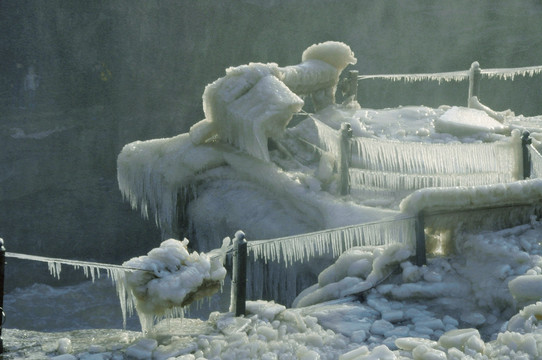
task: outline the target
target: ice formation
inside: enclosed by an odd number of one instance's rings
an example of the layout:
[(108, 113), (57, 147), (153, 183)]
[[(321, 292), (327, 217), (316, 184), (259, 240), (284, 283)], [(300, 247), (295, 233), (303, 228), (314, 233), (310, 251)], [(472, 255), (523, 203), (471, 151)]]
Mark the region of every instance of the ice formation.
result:
[(356, 59), (348, 46), (339, 42), (327, 42), (310, 46), (302, 55), (302, 64), (279, 68), (277, 64), (267, 64), (255, 63), (227, 69), (226, 76), (208, 85), (203, 93), (203, 105), (206, 118), (201, 124), (196, 124), (200, 134), (208, 135), (197, 137), (198, 144), (217, 135), (219, 139), (235, 146), (262, 160), (269, 161), (267, 142), (269, 138), (279, 138), (294, 114), (302, 108), (304, 102), (298, 95), (312, 95), (317, 109), (322, 108), (335, 102), (334, 96), (340, 73), (349, 64), (356, 64)]
[(281, 137), (292, 116), (300, 110), (304, 103), (298, 95), (314, 95), (315, 104), (326, 105), (334, 103), (334, 93), (341, 71), (349, 64), (354, 64), (356, 60), (348, 45), (338, 42), (326, 42), (311, 46), (303, 54), (301, 64), (281, 68), (276, 64), (253, 63), (227, 69), (225, 76), (208, 85), (203, 93), (203, 107), (206, 118), (192, 126), (189, 133), (170, 138), (134, 142), (126, 145), (119, 154), (117, 162), (119, 187), (124, 197), (128, 199), (134, 208), (139, 207), (145, 217), (151, 210), (162, 231), (174, 233), (177, 216), (177, 195), (191, 197), (198, 174), (224, 164), (223, 153), (236, 151), (230, 145), (264, 161), (269, 161), (268, 139)]
[(211, 255), (194, 252), (190, 253), (187, 248), (188, 240), (179, 241), (174, 239), (170, 239), (162, 242), (159, 248), (152, 249), (147, 255), (131, 259), (122, 265), (126, 267), (142, 269), (126, 273), (126, 288), (129, 293), (127, 297), (135, 302), (135, 307), (139, 315), (143, 331), (148, 332), (153, 324), (154, 317), (168, 315), (175, 312), (176, 307), (180, 309), (199, 299), (209, 296), (218, 291), (226, 274), (226, 270), (223, 265), (226, 250), (229, 245), (229, 238), (226, 238), (222, 247), (218, 253)]
[(501, 142), (491, 143), (456, 144), (441, 144), (402, 142), (357, 137), (353, 139), (353, 155), (351, 173), (351, 186), (355, 188), (372, 188), (394, 190), (413, 190), (428, 187), (458, 186), (481, 185), (495, 183), (510, 182), (520, 178), (521, 150), (519, 135)]
[(321, 272), (318, 278), (318, 284), (303, 291), (299, 295), (294, 301), (293, 306), (298, 307), (304, 307), (360, 293), (368, 290), (376, 286), (381, 281), (391, 274), (394, 269), (394, 267), (407, 260), (413, 255), (413, 248), (408, 244), (395, 244), (390, 246), (373, 248), (369, 247), (356, 247), (349, 249), (340, 255), (335, 263)]
[[(390, 74), (382, 75), (378, 74), (372, 75), (363, 75), (359, 76), (359, 80), (370, 79), (384, 79), (394, 81), (400, 81), (400, 80), (408, 82), (423, 81), (436, 81), (440, 82), (463, 81), (469, 79), (470, 71), (468, 70), (434, 73), (404, 74)], [(542, 72), (542, 66), (531, 66), (529, 67), (495, 69), (482, 69), (481, 74), (490, 78), (509, 79), (513, 80), (515, 76), (529, 76), (531, 77)]]
[(133, 142), (124, 146), (117, 160), (118, 182), (120, 191), (126, 199), (130, 201), (133, 208), (139, 207), (144, 217), (149, 217), (149, 210), (154, 216), (157, 223), (164, 232), (175, 228), (177, 216), (177, 195), (182, 194), (188, 194), (199, 173), (205, 170), (219, 166), (224, 163), (220, 151), (213, 147), (205, 145), (194, 146), (187, 133), (172, 138)]
[(452, 133), (461, 136), (482, 132), (487, 133), (495, 132), (496, 133), (504, 133), (508, 131), (508, 127), (488, 115), (486, 111), (479, 110), (471, 107), (469, 108), (456, 107), (454, 106), (448, 110), (440, 117), (435, 122), (435, 131)]

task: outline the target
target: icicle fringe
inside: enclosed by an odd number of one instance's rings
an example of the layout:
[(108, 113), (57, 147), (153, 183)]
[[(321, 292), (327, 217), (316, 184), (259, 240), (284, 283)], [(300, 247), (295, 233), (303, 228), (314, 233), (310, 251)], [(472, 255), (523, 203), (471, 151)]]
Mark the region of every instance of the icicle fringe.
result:
[[(375, 79), (381, 79), (395, 81), (415, 82), (426, 81), (437, 81), (439, 84), (443, 82), (462, 81), (469, 79), (470, 70), (463, 70), (463, 71), (431, 73), (405, 74), (386, 74), (364, 75), (358, 76), (358, 80)], [(505, 80), (509, 79), (513, 80), (517, 76), (529, 77), (542, 73), (542, 66), (528, 66), (530, 67), (508, 68), (484, 69), (481, 70), (481, 75), (491, 79), (492, 78), (496, 78)]]
[(345, 251), (355, 246), (376, 246), (389, 245), (397, 243), (414, 244), (415, 239), (414, 228), (415, 217), (410, 216), (350, 226), (270, 240), (259, 240), (249, 242), (248, 247), (256, 260), (263, 259), (266, 264), (271, 261), (278, 262), (284, 261), (286, 267), (290, 266), (295, 262), (304, 262), (316, 257), (331, 253), (335, 259)]
[(405, 190), (413, 190), (426, 187), (463, 186), (481, 185), (514, 181), (519, 179), (519, 169), (521, 150), (519, 137), (513, 137), (509, 140), (493, 143), (458, 144), (411, 143), (363, 138), (356, 138), (352, 140), (352, 166), (350, 170), (351, 188)]

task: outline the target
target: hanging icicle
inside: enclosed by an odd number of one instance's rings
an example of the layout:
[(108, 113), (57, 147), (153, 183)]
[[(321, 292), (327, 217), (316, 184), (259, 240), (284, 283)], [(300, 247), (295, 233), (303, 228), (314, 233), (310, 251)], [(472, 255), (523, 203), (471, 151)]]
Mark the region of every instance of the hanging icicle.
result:
[(305, 262), (314, 257), (330, 254), (335, 258), (348, 249), (354, 246), (373, 246), (388, 245), (396, 243), (414, 243), (414, 217), (408, 216), (401, 218), (395, 218), (382, 221), (349, 226), (312, 233), (269, 240), (261, 240), (251, 241), (248, 246), (255, 259), (263, 259), (265, 263), (284, 261), (286, 267), (298, 262)]
[[(418, 82), (421, 81), (436, 81), (440, 84), (441, 82), (462, 81), (469, 79), (470, 70), (465, 70), (461, 71), (432, 73), (404, 74), (384, 74), (364, 75), (358, 76), (358, 80), (375, 79), (381, 79), (393, 81)], [(509, 79), (514, 80), (515, 76), (531, 77), (538, 74), (542, 73), (542, 66), (528, 66), (530, 67), (509, 68), (481, 69), (481, 75), (490, 78)]]

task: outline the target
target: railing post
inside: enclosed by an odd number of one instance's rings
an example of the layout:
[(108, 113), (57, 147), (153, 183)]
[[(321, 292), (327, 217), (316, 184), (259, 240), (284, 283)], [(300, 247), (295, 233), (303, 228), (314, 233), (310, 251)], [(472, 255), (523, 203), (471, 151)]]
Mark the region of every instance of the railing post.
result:
[(3, 345), (2, 330), (5, 318), (5, 314), (3, 309), (4, 299), (4, 290), (5, 268), (5, 252), (6, 252), (3, 239), (0, 238), (0, 317), (1, 315), (0, 324), (0, 354), (3, 354), (3, 349), (4, 351)]
[(246, 289), (246, 275), (247, 253), (247, 242), (245, 238), (245, 234), (241, 231), (237, 231), (234, 241), (233, 264), (231, 294), (230, 312), (234, 312), (236, 316), (245, 315)]
[(342, 93), (344, 98), (343, 103), (345, 105), (349, 104), (357, 100), (358, 82), (358, 77), (359, 73), (358, 70), (350, 70), (348, 74), (347, 78), (343, 79), (340, 85), (340, 89)]
[(425, 228), (424, 213), (425, 212), (421, 211), (417, 213), (415, 229), (416, 235), (416, 265), (421, 266), (426, 265), (427, 261), (426, 254), (426, 249)]
[(524, 131), (522, 135), (522, 147), (523, 169), (523, 179), (528, 179), (531, 175), (531, 155), (528, 148), (529, 146), (532, 142), (532, 138), (530, 138), (530, 134), (528, 131)]
[(468, 102), (468, 107), (471, 107), (470, 102), (471, 104), (470, 99), (474, 96), (475, 96), (479, 99), (480, 84), (481, 76), (481, 70), (478, 62), (476, 61), (471, 64), (471, 66), (469, 74), (469, 79)]
[(350, 190), (349, 173), (349, 166), (351, 154), (351, 146), (350, 141), (352, 137), (352, 131), (350, 123), (342, 123), (340, 131), (340, 151), (339, 174), (339, 189), (340, 195), (345, 195), (349, 194)]

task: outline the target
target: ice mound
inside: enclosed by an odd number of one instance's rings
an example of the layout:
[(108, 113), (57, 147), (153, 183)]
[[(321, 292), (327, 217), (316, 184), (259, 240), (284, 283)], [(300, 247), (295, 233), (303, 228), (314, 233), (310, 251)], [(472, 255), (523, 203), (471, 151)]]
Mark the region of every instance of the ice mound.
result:
[(505, 133), (508, 129), (508, 127), (491, 117), (485, 112), (481, 110), (454, 106), (448, 110), (441, 116), (435, 120), (435, 131), (443, 133), (449, 133), (458, 136), (466, 136), (482, 132), (485, 133)]
[(293, 307), (304, 307), (336, 299), (342, 298), (369, 290), (375, 286), (389, 275), (397, 265), (406, 260), (411, 256), (413, 251), (410, 247), (403, 244), (394, 244), (385, 248), (377, 247), (371, 249), (360, 247), (354, 247), (346, 251), (338, 258), (336, 262), (322, 272), (318, 278), (318, 283), (306, 289), (300, 293), (293, 303)]
[(515, 278), (508, 283), (509, 290), (517, 301), (534, 301), (542, 299), (542, 275), (523, 275)]
[(161, 243), (160, 247), (151, 250), (147, 255), (131, 259), (123, 264), (123, 266), (142, 270), (126, 273), (126, 287), (134, 297), (136, 309), (140, 318), (144, 332), (148, 329), (153, 316), (164, 316), (174, 308), (182, 308), (201, 298), (212, 295), (218, 291), (227, 271), (222, 264), (225, 254), (225, 250), (229, 242), (229, 238), (225, 238), (223, 248), (213, 256), (202, 253), (195, 252), (190, 253), (187, 248), (189, 241), (185, 239), (181, 241), (172, 238)]

